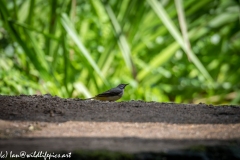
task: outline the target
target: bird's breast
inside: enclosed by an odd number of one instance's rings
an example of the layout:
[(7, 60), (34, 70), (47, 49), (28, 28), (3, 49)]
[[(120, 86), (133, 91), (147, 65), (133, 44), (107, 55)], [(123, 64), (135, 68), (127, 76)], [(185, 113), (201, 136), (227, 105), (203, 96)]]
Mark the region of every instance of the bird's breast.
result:
[(96, 97), (93, 99), (104, 101), (115, 101), (121, 98), (123, 96), (121, 95), (119, 95), (117, 96), (102, 97)]

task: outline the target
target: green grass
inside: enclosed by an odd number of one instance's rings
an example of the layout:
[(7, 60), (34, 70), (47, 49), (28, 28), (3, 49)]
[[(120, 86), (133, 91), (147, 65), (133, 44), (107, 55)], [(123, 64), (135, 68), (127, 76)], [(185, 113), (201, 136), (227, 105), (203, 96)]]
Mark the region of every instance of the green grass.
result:
[(117, 1), (113, 0), (64, 0), (53, 1), (35, 0), (1, 0), (0, 6), (0, 94), (43, 94), (48, 93), (62, 97), (72, 97), (87, 98), (122, 83), (130, 83), (122, 100), (143, 100), (150, 101), (196, 103), (232, 104), (240, 104), (240, 58), (239, 54), (240, 46), (240, 8), (240, 2), (232, 0), (228, 1), (222, 0), (216, 1), (204, 0), (200, 2), (190, 1), (167, 1), (147, 0), (140, 3), (136, 0)]

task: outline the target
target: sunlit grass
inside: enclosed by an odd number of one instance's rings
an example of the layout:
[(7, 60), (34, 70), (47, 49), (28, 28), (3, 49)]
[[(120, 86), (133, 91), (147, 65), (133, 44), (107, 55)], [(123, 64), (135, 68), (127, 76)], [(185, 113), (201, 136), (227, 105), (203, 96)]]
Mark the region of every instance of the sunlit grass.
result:
[(0, 39), (1, 43), (0, 60), (0, 94), (43, 94), (48, 93), (62, 97), (73, 97), (86, 98), (116, 86), (120, 83), (128, 83), (125, 94), (121, 100), (143, 100), (150, 101), (196, 103), (200, 101), (208, 103), (225, 103), (240, 104), (240, 83), (239, 79), (240, 71), (239, 67), (240, 61), (239, 53), (240, 47), (239, 4), (234, 1), (227, 1), (221, 0), (217, 3), (211, 0), (193, 1), (164, 1), (148, 0), (141, 3), (137, 0), (115, 1), (100, 0), (80, 1), (73, 0), (59, 1), (47, 1), (41, 0), (37, 1), (23, 0), (13, 1), (1, 0), (0, 5)]

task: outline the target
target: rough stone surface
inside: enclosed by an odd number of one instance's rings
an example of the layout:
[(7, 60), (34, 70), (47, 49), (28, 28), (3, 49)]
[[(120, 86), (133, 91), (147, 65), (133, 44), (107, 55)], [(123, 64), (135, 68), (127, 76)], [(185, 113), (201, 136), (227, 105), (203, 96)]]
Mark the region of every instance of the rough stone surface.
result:
[(129, 153), (146, 152), (168, 152), (180, 150), (196, 146), (222, 146), (235, 145), (239, 150), (240, 140), (240, 106), (217, 106), (202, 104), (185, 104), (163, 103), (138, 101), (120, 102), (102, 102), (93, 100), (65, 99), (48, 95), (38, 96), (40, 95), (27, 96), (23, 95), (21, 96), (0, 96), (0, 150), (15, 151), (17, 152), (23, 150), (30, 152), (38, 150), (59, 151), (90, 150), (104, 150), (125, 152)]

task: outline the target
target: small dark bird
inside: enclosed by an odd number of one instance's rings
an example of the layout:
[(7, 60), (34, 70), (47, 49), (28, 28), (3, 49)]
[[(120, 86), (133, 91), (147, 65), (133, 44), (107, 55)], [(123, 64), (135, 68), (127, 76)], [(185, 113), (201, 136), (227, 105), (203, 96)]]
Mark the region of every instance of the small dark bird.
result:
[(124, 92), (124, 88), (129, 84), (119, 84), (118, 86), (109, 90), (99, 94), (94, 97), (86, 99), (88, 100), (89, 99), (93, 99), (103, 101), (115, 101), (121, 98)]

